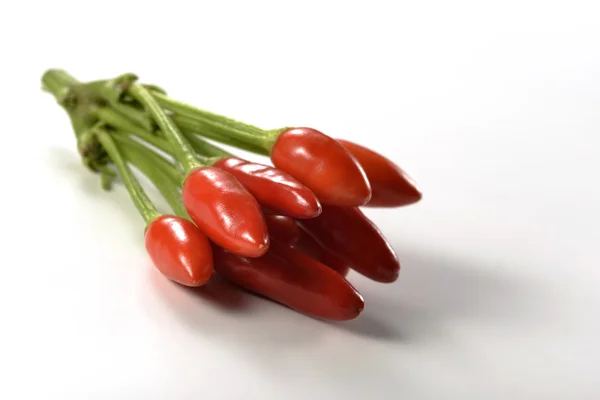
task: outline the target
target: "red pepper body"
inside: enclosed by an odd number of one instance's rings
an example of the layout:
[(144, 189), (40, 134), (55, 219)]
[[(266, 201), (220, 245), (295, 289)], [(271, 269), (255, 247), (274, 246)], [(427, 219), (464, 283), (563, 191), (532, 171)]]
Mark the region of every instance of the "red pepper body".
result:
[(397, 256), (385, 238), (379, 230), (358, 208), (350, 207), (324, 206), (322, 214), (318, 217), (297, 222), (322, 245), (345, 261), (349, 267), (373, 280), (381, 282), (392, 282), (396, 280), (399, 274), (400, 266)]
[[(335, 270), (343, 276), (346, 276), (349, 271), (349, 268), (346, 262), (340, 257), (320, 244), (302, 228), (299, 228), (299, 235), (295, 243), (291, 244), (293, 248), (304, 253), (314, 259)], [(277, 239), (277, 236), (272, 236)]]
[(158, 270), (169, 279), (186, 286), (200, 286), (206, 283), (212, 275), (213, 269), (213, 260), (211, 246), (206, 236), (190, 221), (175, 216), (163, 215), (152, 221), (148, 226), (145, 233), (145, 243), (147, 251), (153, 263)]
[(219, 275), (250, 291), (257, 293), (303, 313), (314, 317), (332, 320), (348, 320), (356, 318), (364, 307), (364, 301), (360, 295), (347, 280), (331, 269), (306, 255), (273, 240), (268, 252), (260, 258), (247, 258), (237, 256), (214, 246), (215, 269)]
[(218, 160), (214, 166), (230, 173), (255, 197), (260, 204), (279, 214), (286, 215), (296, 218), (311, 218), (320, 214), (321, 206), (314, 193), (289, 174), (279, 169), (269, 166), (251, 162), (233, 157)]
[(214, 242), (220, 246), (236, 254), (249, 257), (257, 257), (265, 253), (269, 245), (269, 239), (267, 229), (262, 212), (255, 198), (230, 174), (217, 168), (208, 167), (195, 169), (189, 173), (184, 183), (182, 191), (182, 200), (189, 215), (198, 227)]
[(338, 139), (338, 142), (343, 146), (356, 158), (363, 168), (371, 185), (372, 195), (370, 201), (365, 205), (371, 207), (395, 207), (407, 205), (417, 202), (421, 199), (422, 195), (413, 179), (408, 176), (402, 169), (390, 160), (380, 154), (360, 145), (344, 140)]
[(335, 140), (312, 128), (293, 128), (285, 131), (280, 134), (271, 151), (271, 160), (276, 167), (289, 173), (313, 191), (322, 203), (346, 206), (358, 206), (367, 203), (371, 195), (370, 185), (362, 168), (353, 156)]
[(283, 216), (273, 215), (263, 208), (265, 215), (265, 220), (267, 224), (270, 236), (280, 242), (288, 245), (295, 249), (304, 253), (310, 257), (335, 270), (345, 277), (349, 271), (349, 267), (342, 258), (320, 245), (312, 236), (303, 229), (299, 227), (295, 220), (291, 218)]
[(264, 216), (270, 236), (288, 245), (293, 245), (297, 241), (301, 234), (300, 229), (294, 219), (286, 216), (268, 214)]
[(326, 249), (326, 251), (322, 260), (317, 260), (338, 272), (341, 276), (345, 277), (348, 275), (350, 268), (346, 262), (341, 258), (337, 255), (330, 251)]

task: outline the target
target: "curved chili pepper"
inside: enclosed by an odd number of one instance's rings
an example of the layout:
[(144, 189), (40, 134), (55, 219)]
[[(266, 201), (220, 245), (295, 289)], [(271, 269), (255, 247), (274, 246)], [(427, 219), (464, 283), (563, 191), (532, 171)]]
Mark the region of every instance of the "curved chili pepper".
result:
[(261, 204), (279, 214), (286, 215), (296, 218), (312, 218), (320, 214), (321, 206), (314, 193), (291, 175), (279, 169), (269, 166), (251, 162), (235, 157), (229, 157), (217, 161), (212, 165), (232, 174), (257, 200)]
[[(304, 253), (310, 257), (333, 269), (343, 276), (345, 277), (349, 272), (349, 268), (346, 262), (340, 257), (320, 244), (307, 232), (302, 228), (298, 228), (298, 236), (296, 241), (292, 245), (293, 248)], [(272, 237), (279, 239), (276, 235)]]
[(372, 196), (366, 206), (371, 207), (395, 207), (407, 205), (417, 202), (422, 198), (422, 194), (413, 179), (406, 174), (402, 169), (390, 160), (378, 153), (363, 146), (341, 139), (337, 139), (339, 143), (343, 146), (356, 158), (363, 168), (371, 185)]
[(293, 128), (285, 131), (280, 134), (271, 150), (271, 160), (276, 167), (289, 173), (313, 191), (322, 203), (344, 206), (358, 206), (367, 203), (371, 195), (370, 185), (362, 168), (353, 156), (335, 140), (312, 128)]
[(341, 276), (346, 277), (350, 271), (350, 267), (348, 265), (344, 260), (334, 253), (326, 249), (323, 259), (318, 261), (338, 272)]
[(198, 168), (190, 172), (184, 182), (182, 192), (182, 200), (189, 215), (196, 225), (213, 241), (220, 246), (236, 254), (249, 257), (258, 257), (265, 253), (269, 245), (268, 231), (259, 205), (254, 197), (230, 174), (217, 168), (205, 167), (207, 168)]
[(396, 280), (399, 274), (400, 266), (397, 256), (388, 242), (379, 230), (358, 208), (348, 207), (327, 206), (323, 205), (323, 213), (318, 217), (297, 222), (322, 245), (344, 260), (350, 268), (373, 280), (381, 282), (392, 282)]
[(286, 216), (265, 214), (264, 217), (268, 230), (270, 236), (288, 245), (293, 245), (299, 238), (301, 233), (299, 228), (294, 219)]
[(168, 215), (162, 215), (151, 222), (148, 226), (145, 233), (145, 245), (152, 262), (159, 271), (168, 278), (183, 285), (195, 287), (205, 284), (211, 277), (213, 270), (213, 260), (211, 246), (206, 236), (192, 223), (185, 219)]
[(314, 317), (332, 320), (348, 320), (356, 318), (364, 307), (364, 301), (361, 296), (348, 281), (333, 270), (300, 252), (286, 246), (274, 240), (266, 254), (259, 258), (250, 258), (240, 257), (214, 246), (215, 269), (219, 275), (250, 291), (257, 293), (303, 313)]
[(295, 220), (288, 217), (284, 217), (275, 215), (263, 207), (265, 214), (265, 218), (269, 231), (269, 235), (280, 242), (284, 243), (335, 270), (344, 277), (349, 273), (349, 268), (345, 261), (334, 253), (322, 246), (304, 229), (298, 226)]

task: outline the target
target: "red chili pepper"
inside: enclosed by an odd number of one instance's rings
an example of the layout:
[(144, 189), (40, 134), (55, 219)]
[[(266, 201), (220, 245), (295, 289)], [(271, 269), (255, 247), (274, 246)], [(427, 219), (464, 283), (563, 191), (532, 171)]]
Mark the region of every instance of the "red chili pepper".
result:
[(313, 237), (296, 223), (296, 221), (288, 217), (273, 215), (268, 210), (263, 207), (265, 214), (265, 218), (269, 231), (269, 235), (280, 242), (284, 243), (335, 270), (343, 276), (346, 276), (349, 271), (349, 267), (342, 258), (320, 245)]
[(367, 203), (371, 196), (371, 192), (368, 180), (362, 168), (353, 156), (335, 140), (312, 128), (293, 128), (285, 131), (279, 135), (271, 151), (271, 160), (275, 166), (289, 173), (313, 191), (322, 203), (346, 206), (358, 206)]
[(145, 233), (145, 243), (147, 251), (153, 263), (158, 270), (169, 279), (186, 286), (200, 286), (206, 283), (212, 275), (213, 269), (213, 260), (211, 246), (206, 236), (192, 223), (185, 219), (174, 216), (162, 215), (149, 224)]
[(220, 246), (236, 254), (249, 257), (258, 257), (265, 253), (269, 245), (268, 231), (259, 205), (254, 197), (230, 174), (217, 168), (206, 167), (193, 170), (188, 175), (184, 183), (182, 191), (182, 200), (189, 215), (199, 228), (213, 241)]
[(232, 174), (257, 200), (261, 204), (279, 214), (286, 215), (296, 218), (311, 218), (320, 214), (321, 208), (319, 201), (313, 192), (288, 173), (273, 167), (256, 163), (233, 157), (229, 157), (220, 160), (212, 165)]
[(364, 301), (361, 296), (347, 280), (331, 269), (304, 254), (273, 240), (267, 253), (259, 258), (250, 258), (240, 257), (214, 246), (215, 269), (219, 275), (250, 291), (257, 293), (303, 313), (314, 317), (332, 320), (348, 320), (356, 318), (364, 307)]
[(351, 269), (346, 262), (341, 258), (337, 255), (330, 251), (326, 249), (323, 260), (317, 260), (321, 262), (325, 265), (333, 269), (338, 272), (341, 276), (346, 277)]
[(264, 218), (267, 225), (268, 231), (270, 236), (288, 245), (293, 245), (297, 241), (301, 234), (300, 229), (294, 219), (286, 216), (265, 214)]
[(372, 195), (370, 201), (365, 205), (371, 207), (394, 207), (403, 206), (417, 202), (421, 199), (422, 195), (413, 179), (408, 176), (402, 169), (390, 160), (378, 153), (365, 147), (345, 140), (337, 139), (339, 143), (343, 146), (356, 158), (363, 168), (371, 185)]
[(316, 218), (299, 221), (297, 222), (322, 245), (344, 260), (350, 268), (376, 281), (383, 282), (392, 282), (397, 279), (400, 268), (398, 258), (388, 242), (379, 230), (358, 208), (350, 207), (324, 206), (322, 214)]
[[(344, 277), (349, 273), (349, 267), (345, 261), (334, 253), (322, 246), (307, 232), (302, 228), (298, 228), (298, 233), (299, 235), (295, 243), (291, 244), (293, 248), (304, 253), (314, 259), (335, 270)], [(272, 237), (279, 239), (276, 235)]]

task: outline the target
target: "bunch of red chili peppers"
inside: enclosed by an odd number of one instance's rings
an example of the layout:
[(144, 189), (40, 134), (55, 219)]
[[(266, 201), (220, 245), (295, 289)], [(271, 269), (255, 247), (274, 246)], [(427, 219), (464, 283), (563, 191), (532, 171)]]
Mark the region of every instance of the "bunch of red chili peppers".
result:
[[(145, 241), (147, 251), (157, 269), (166, 277), (185, 286), (202, 286), (216, 273), (235, 284), (314, 317), (333, 320), (349, 320), (357, 317), (364, 307), (363, 298), (345, 278), (350, 268), (377, 282), (392, 282), (397, 279), (400, 267), (396, 254), (376, 226), (360, 211), (359, 206), (396, 207), (417, 202), (422, 196), (413, 181), (394, 163), (372, 150), (344, 140), (336, 140), (312, 128), (288, 128), (265, 130), (196, 108), (172, 99), (159, 86), (139, 84), (134, 74), (125, 74), (114, 79), (80, 83), (63, 70), (48, 70), (42, 79), (44, 89), (52, 93), (70, 117), (84, 165), (101, 175), (103, 186), (108, 189), (116, 175), (120, 177), (146, 224)], [(173, 210), (173, 215), (159, 213), (129, 166), (134, 166), (150, 180), (165, 198)], [(215, 141), (270, 157), (274, 167), (240, 159), (216, 145)]]

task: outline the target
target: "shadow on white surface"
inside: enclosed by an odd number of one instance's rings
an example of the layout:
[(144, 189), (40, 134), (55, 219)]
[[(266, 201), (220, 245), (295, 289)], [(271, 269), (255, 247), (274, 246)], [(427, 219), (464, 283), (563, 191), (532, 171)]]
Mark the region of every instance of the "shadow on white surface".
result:
[(422, 250), (418, 252), (405, 251), (400, 254), (403, 265), (399, 280), (400, 286), (395, 294), (387, 298), (380, 298), (376, 292), (371, 296), (377, 303), (377, 308), (392, 314), (399, 307), (408, 307), (411, 311), (406, 316), (410, 321), (402, 326), (410, 324), (411, 331), (417, 336), (441, 329), (444, 322), (472, 322), (491, 326), (524, 327), (528, 328), (540, 321), (540, 317), (544, 317), (543, 304), (548, 295), (541, 283), (526, 280), (518, 275), (511, 275), (512, 267), (498, 265), (493, 265), (485, 261), (471, 260), (463, 255), (438, 255), (435, 251), (428, 252)]
[(237, 287), (221, 278), (217, 274), (213, 274), (209, 282), (203, 286), (198, 288), (191, 288), (183, 287), (181, 288), (192, 297), (196, 297), (201, 302), (207, 302), (219, 309), (225, 312), (231, 313), (246, 312), (250, 309), (251, 303), (251, 298)]
[(450, 255), (440, 256), (433, 254), (404, 252), (400, 255), (404, 265), (404, 276), (407, 281), (400, 294), (401, 298), (420, 305), (435, 315), (459, 318), (488, 318), (493, 321), (499, 319), (506, 323), (522, 321), (523, 316), (529, 317), (532, 295), (536, 293), (536, 288), (530, 286), (528, 282), (510, 275), (511, 268), (487, 265), (476, 261), (467, 261)]
[[(183, 323), (202, 334), (215, 322), (208, 322), (202, 311), (208, 306), (229, 315), (219, 319), (218, 324), (226, 324), (217, 331), (233, 340), (248, 340), (252, 333), (272, 329), (280, 333), (276, 340), (272, 335), (264, 335), (265, 344), (289, 344), (315, 340), (332, 328), (353, 336), (382, 341), (409, 343), (426, 341), (432, 336), (450, 334), (445, 331), (448, 324), (471, 322), (493, 327), (530, 328), (544, 316), (537, 305), (543, 300), (543, 292), (527, 283), (500, 273), (485, 272), (450, 259), (409, 253), (404, 255), (405, 265), (399, 281), (391, 285), (380, 285), (353, 274), (350, 278), (366, 298), (366, 308), (362, 315), (355, 320), (346, 322), (324, 322), (307, 317), (285, 307), (246, 292), (217, 278), (214, 283), (198, 289), (185, 289), (168, 282), (158, 274), (153, 274), (152, 281), (158, 293)], [(259, 333), (253, 340), (262, 341)]]
[[(261, 298), (229, 284), (217, 277), (215, 286), (208, 285), (197, 289), (184, 288), (166, 279), (156, 271), (152, 270), (149, 277), (153, 292), (161, 303), (165, 313), (171, 316), (193, 336), (209, 337), (226, 341), (229, 346), (239, 345), (245, 349), (250, 344), (256, 348), (275, 346), (303, 346), (316, 342), (324, 330), (318, 328), (320, 322), (304, 316), (274, 302)], [(219, 290), (226, 287), (226, 294)]]
[[(350, 321), (338, 323), (334, 323), (335, 326), (352, 334), (371, 338), (379, 340), (396, 341), (409, 342), (411, 338), (403, 327), (393, 321), (385, 320), (390, 317), (373, 310), (366, 309), (357, 319)], [(411, 321), (410, 313), (401, 307), (394, 312), (394, 320)]]
[(423, 340), (432, 335), (446, 335), (447, 324), (461, 323), (518, 329), (530, 329), (548, 316), (544, 305), (549, 298), (542, 285), (510, 275), (510, 268), (494, 267), (472, 261), (464, 261), (460, 256), (438, 255), (434, 252), (421, 251), (405, 251), (399, 254), (402, 264), (399, 280), (393, 284), (384, 285), (371, 282), (355, 274), (349, 277), (365, 298), (365, 311), (357, 320), (335, 325), (354, 334), (381, 340), (410, 342)]

